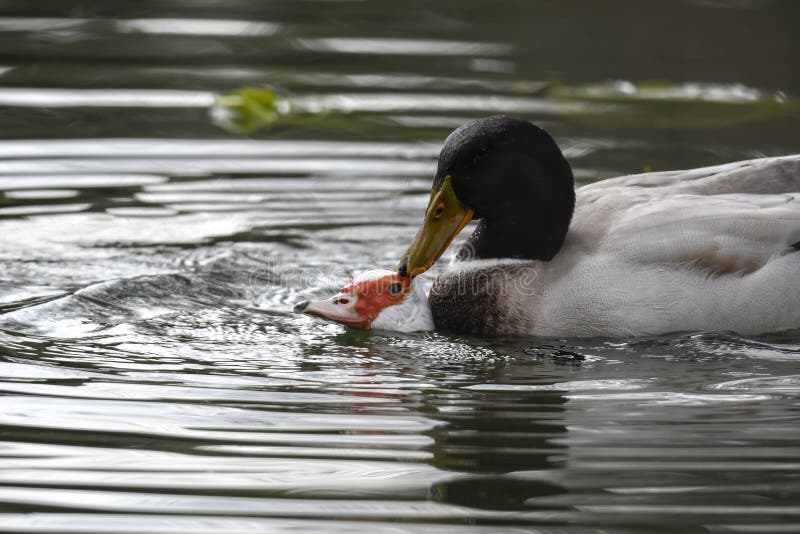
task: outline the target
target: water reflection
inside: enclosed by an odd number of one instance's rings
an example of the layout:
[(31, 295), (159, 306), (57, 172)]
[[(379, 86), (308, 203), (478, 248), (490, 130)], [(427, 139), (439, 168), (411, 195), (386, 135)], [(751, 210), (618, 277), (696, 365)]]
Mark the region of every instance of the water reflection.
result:
[(415, 55), (453, 55), (464, 56), (487, 55), (491, 56), (500, 55), (508, 55), (511, 51), (511, 46), (499, 43), (480, 43), (472, 41), (460, 41), (411, 39), (343, 38), (305, 39), (293, 41), (301, 48), (315, 51), (358, 54), (377, 54), (381, 55), (392, 54)]
[(124, 32), (140, 32), (148, 34), (165, 35), (194, 35), (242, 37), (272, 35), (279, 31), (280, 25), (263, 21), (255, 22), (243, 20), (231, 20), (217, 19), (213, 20), (180, 18), (174, 19), (152, 18), (144, 19), (129, 19), (115, 21), (115, 25), (118, 30)]

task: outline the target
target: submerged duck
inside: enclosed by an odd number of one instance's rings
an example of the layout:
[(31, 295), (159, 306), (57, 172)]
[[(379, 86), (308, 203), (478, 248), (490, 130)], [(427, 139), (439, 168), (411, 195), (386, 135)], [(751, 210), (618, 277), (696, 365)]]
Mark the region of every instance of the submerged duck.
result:
[(294, 306), (295, 312), (319, 317), (357, 328), (368, 329), (372, 328), (408, 332), (434, 329), (434, 324), (427, 297), (419, 281), (399, 276), (396, 272), (385, 270), (371, 270), (359, 274), (346, 286), (340, 289), (339, 293), (327, 299), (301, 302)]
[[(447, 270), (434, 281), (428, 298), (436, 329), (477, 335), (572, 336), (643, 336), (685, 331), (729, 331), (753, 334), (800, 328), (800, 155), (753, 160), (686, 171), (648, 173), (606, 180), (575, 189), (571, 168), (550, 134), (526, 121), (501, 115), (470, 122), (452, 132), (443, 145), (423, 224), (399, 265), (397, 284), (428, 271), (462, 229), (473, 219), (479, 220), (476, 229), (458, 251)], [(419, 307), (394, 309), (395, 320)], [(379, 315), (368, 324), (380, 325)], [(398, 307), (407, 294), (401, 292)]]

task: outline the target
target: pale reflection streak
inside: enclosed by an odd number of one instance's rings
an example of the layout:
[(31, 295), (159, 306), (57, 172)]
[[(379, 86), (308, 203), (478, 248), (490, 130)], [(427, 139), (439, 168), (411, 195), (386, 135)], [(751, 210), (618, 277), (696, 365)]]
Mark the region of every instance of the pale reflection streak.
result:
[[(96, 139), (40, 139), (33, 143), (28, 140), (0, 140), (0, 157), (8, 158), (103, 157), (139, 157), (143, 158), (164, 157), (257, 157), (381, 157), (410, 159), (421, 158), (437, 158), (439, 150), (438, 144), (422, 142), (395, 143), (379, 142), (349, 142), (306, 140), (299, 141), (291, 140), (213, 139), (191, 138), (177, 139), (141, 138), (119, 138), (115, 139), (100, 138)], [(113, 181), (118, 180), (116, 173)]]
[(375, 159), (368, 158), (350, 159), (316, 158), (312, 159), (242, 158), (211, 158), (166, 158), (162, 159), (130, 158), (107, 158), (79, 159), (63, 158), (20, 160), (0, 160), (0, 173), (22, 174), (26, 173), (45, 174), (66, 173), (75, 174), (79, 173), (166, 174), (183, 176), (231, 173), (294, 173), (303, 175), (314, 174), (332, 176), (393, 176), (398, 177), (431, 176), (435, 167), (434, 161)]
[[(620, 109), (621, 105), (610, 103), (596, 103), (516, 96), (459, 95), (376, 93), (354, 94), (342, 94), (301, 96), (291, 99), (294, 112), (310, 114), (326, 112), (354, 113), (395, 112), (401, 111), (430, 112), (457, 111), (495, 113), (600, 114)], [(20, 87), (16, 88), (0, 88), (0, 106), (63, 108), (73, 107), (90, 108), (116, 107), (123, 108), (209, 108), (216, 102), (214, 93), (202, 91), (154, 89), (61, 89)]]
[(267, 36), (275, 34), (281, 28), (278, 24), (260, 21), (255, 22), (240, 20), (208, 19), (193, 19), (181, 18), (177, 19), (163, 18), (147, 18), (140, 19), (115, 20), (114, 24), (119, 31), (126, 32), (138, 32), (150, 34), (177, 35), (231, 36)]
[(427, 55), (464, 56), (483, 55), (509, 55), (513, 49), (510, 45), (502, 43), (446, 40), (419, 39), (383, 38), (298, 38), (293, 41), (296, 47), (307, 50), (322, 52), (359, 54), (366, 54)]
[(601, 114), (622, 108), (618, 105), (591, 103), (576, 101), (563, 101), (541, 98), (509, 96), (419, 94), (407, 93), (401, 94), (391, 93), (351, 94), (342, 93), (333, 95), (293, 98), (293, 104), (307, 112), (332, 111), (352, 113), (359, 112), (408, 112), (413, 111), (418, 113), (426, 111), (435, 112), (480, 111), (487, 113), (536, 113), (559, 114)]
[(103, 32), (114, 31), (122, 33), (141, 33), (159, 35), (181, 35), (245, 37), (274, 35), (280, 28), (279, 24), (261, 21), (256, 22), (243, 20), (217, 19), (165, 18), (119, 19), (85, 18), (44, 18), (22, 17), (0, 17), (0, 31), (13, 32), (42, 32), (66, 30), (83, 30), (90, 34), (93, 26), (103, 25)]
[(36, 32), (71, 29), (75, 29), (86, 24), (90, 19), (78, 18), (50, 18), (42, 17), (38, 18), (30, 17), (0, 17), (0, 31), (9, 32)]
[[(117, 513), (111, 514), (38, 513), (34, 514), (0, 514), (0, 532), (31, 532), (32, 522), (36, 528), (35, 532), (43, 534), (59, 534), (79, 532), (83, 534), (107, 534), (111, 532), (134, 532), (138, 534), (265, 534), (296, 534), (300, 532), (316, 532), (328, 534), (351, 534), (359, 532), (374, 534), (463, 534), (465, 525), (399, 523), (390, 521), (370, 521), (357, 518), (353, 520), (319, 520), (264, 518), (254, 517), (208, 516), (165, 514), (154, 515)], [(469, 534), (542, 534), (542, 529), (516, 526), (491, 526), (469, 525)], [(569, 529), (570, 534), (596, 534), (596, 529), (578, 527)]]
[(8, 190), (3, 193), (6, 198), (18, 200), (36, 200), (55, 199), (74, 198), (80, 194), (79, 190), (61, 189), (31, 189), (29, 190), (20, 190), (18, 191)]
[(731, 84), (693, 83), (655, 85), (651, 86), (644, 85), (638, 86), (628, 80), (619, 80), (604, 84), (581, 87), (573, 89), (575, 96), (585, 96), (599, 98), (611, 98), (615, 96), (624, 96), (629, 99), (659, 101), (686, 101), (727, 103), (731, 104), (756, 102), (763, 98), (762, 92), (757, 89), (738, 83)]
[(166, 495), (117, 492), (20, 488), (0, 488), (0, 501), (20, 504), (52, 506), (114, 512), (159, 513), (168, 508), (172, 513), (199, 514), (205, 515), (220, 514), (285, 517), (340, 517), (365, 516), (377, 519), (390, 520), (396, 518), (408, 518), (429, 520), (462, 518), (503, 519), (521, 518), (530, 514), (516, 512), (484, 511), (456, 505), (420, 500), (393, 501), (385, 500), (304, 499), (296, 497), (291, 499), (268, 498), (178, 495)]
[(0, 207), (0, 216), (19, 216), (43, 214), (70, 213), (84, 211), (90, 208), (92, 204), (86, 203), (80, 203), (77, 204), (34, 205), (30, 204), (22, 206)]
[(166, 182), (168, 177), (155, 175), (128, 174), (114, 173), (109, 175), (95, 174), (90, 175), (82, 174), (20, 175), (6, 175), (0, 176), (0, 190), (5, 191), (50, 189), (55, 190), (66, 187), (79, 189), (136, 187)]
[(144, 108), (203, 108), (211, 106), (214, 102), (214, 93), (204, 91), (151, 89), (66, 89), (44, 88), (6, 88), (0, 88), (0, 105), (7, 106), (47, 108), (74, 107), (121, 107)]

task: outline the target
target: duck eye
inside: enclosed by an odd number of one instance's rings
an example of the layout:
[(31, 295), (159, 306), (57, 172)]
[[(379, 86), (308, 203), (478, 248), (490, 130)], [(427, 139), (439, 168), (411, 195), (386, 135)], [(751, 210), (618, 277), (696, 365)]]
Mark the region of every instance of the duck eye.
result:
[(389, 293), (396, 296), (402, 292), (402, 285), (396, 282), (389, 285), (388, 288)]
[(349, 303), (349, 299), (345, 298), (340, 298), (336, 300), (336, 304), (339, 304), (344, 305)]
[(444, 207), (445, 209), (444, 203), (440, 203), (434, 208), (433, 215), (434, 219), (439, 219), (442, 215), (444, 211)]

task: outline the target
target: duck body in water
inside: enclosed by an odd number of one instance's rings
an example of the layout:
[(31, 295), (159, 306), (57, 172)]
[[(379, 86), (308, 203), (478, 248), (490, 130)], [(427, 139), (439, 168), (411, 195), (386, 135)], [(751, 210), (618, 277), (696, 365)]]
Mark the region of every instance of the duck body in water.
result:
[[(444, 143), (423, 224), (394, 274), (368, 275), (331, 300), (346, 304), (309, 306), (301, 311), (355, 326), (407, 331), (432, 329), (484, 336), (580, 337), (584, 336), (633, 337), (692, 331), (725, 331), (743, 334), (759, 334), (800, 328), (800, 155), (752, 160), (692, 170), (649, 173), (604, 180), (575, 190), (571, 168), (548, 133), (525, 120), (499, 116), (472, 121), (454, 131)], [(427, 300), (413, 278), (429, 269), (461, 230), (473, 219), (479, 220), (476, 229), (458, 251), (450, 265), (434, 282)], [(357, 293), (367, 286), (389, 291), (391, 283), (403, 285), (397, 294), (379, 299)], [(356, 318), (339, 313), (353, 300), (348, 295), (368, 304)]]
[(760, 159), (686, 171), (657, 172), (610, 179), (574, 189), (571, 169), (553, 139), (543, 130), (523, 120), (500, 116), (473, 121), (454, 131), (444, 143), (424, 223), (397, 269), (402, 276), (415, 276), (427, 270), (471, 219), (480, 219), (476, 229), (460, 249), (446, 271), (435, 280), (428, 298), (437, 329), (477, 335), (570, 336), (643, 336), (685, 331), (726, 331), (755, 334), (800, 328), (800, 156)]

